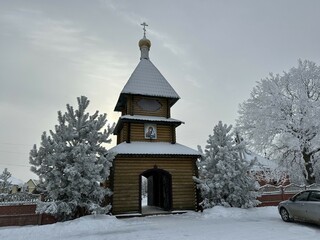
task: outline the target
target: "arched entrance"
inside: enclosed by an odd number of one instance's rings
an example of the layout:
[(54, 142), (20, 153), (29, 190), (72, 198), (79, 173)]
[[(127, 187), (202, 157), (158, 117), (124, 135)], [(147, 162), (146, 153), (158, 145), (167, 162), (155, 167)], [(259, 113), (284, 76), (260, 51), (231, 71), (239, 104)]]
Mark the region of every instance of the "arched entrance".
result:
[[(170, 173), (162, 169), (155, 168), (147, 170), (140, 174), (140, 196), (142, 196), (144, 190), (145, 191), (147, 200), (146, 205), (155, 207), (163, 209), (164, 211), (168, 211), (172, 210), (172, 177)], [(142, 201), (140, 197), (140, 212), (142, 212)], [(147, 181), (145, 183), (143, 179)]]

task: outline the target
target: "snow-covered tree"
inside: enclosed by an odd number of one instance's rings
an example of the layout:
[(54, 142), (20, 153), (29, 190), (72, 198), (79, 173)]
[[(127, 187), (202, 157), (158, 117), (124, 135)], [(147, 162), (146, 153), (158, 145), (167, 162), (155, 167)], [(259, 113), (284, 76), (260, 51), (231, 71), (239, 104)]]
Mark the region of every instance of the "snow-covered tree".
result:
[(306, 183), (310, 184), (320, 181), (320, 158), (320, 120), (320, 67), (313, 62), (305, 60), (305, 61), (298, 60), (298, 67), (294, 67), (281, 75), (275, 75), (271, 73), (269, 77), (261, 80), (253, 90), (250, 98), (241, 105), (239, 112), (240, 116), (237, 123), (239, 129), (248, 143), (254, 150), (274, 159), (279, 159), (283, 166), (286, 166), (291, 173), (290, 175), (291, 181), (296, 181), (303, 178)]
[(73, 107), (67, 104), (67, 111), (63, 115), (60, 110), (58, 113), (58, 125), (56, 125), (54, 131), (50, 130), (50, 137), (45, 131), (42, 135), (40, 148), (38, 150), (35, 144), (30, 153), (31, 172), (32, 171), (39, 176), (40, 182), (37, 188), (45, 194), (50, 201), (46, 202), (40, 202), (37, 207), (37, 212), (42, 213), (47, 213), (55, 216), (61, 220), (68, 220), (86, 214), (107, 212), (111, 206), (100, 206), (106, 197), (111, 195), (110, 189), (100, 187), (100, 183), (105, 181), (108, 177), (110, 168), (112, 164), (113, 155), (106, 150), (104, 143), (110, 143), (109, 135), (113, 132), (114, 124), (107, 126), (107, 129), (103, 129), (107, 122), (106, 114), (99, 114), (97, 110), (92, 116), (85, 112), (90, 102), (85, 96), (77, 97), (78, 103), (78, 109), (74, 111)]
[(237, 144), (233, 133), (231, 132), (232, 126), (228, 126), (220, 121), (213, 129), (213, 135), (209, 135), (206, 147), (199, 165), (200, 170), (199, 175), (201, 177), (195, 179), (201, 192), (203, 200), (202, 204), (205, 208), (209, 208), (218, 205), (247, 208), (255, 206), (260, 203), (256, 199), (257, 195), (256, 182), (249, 174), (253, 162), (249, 162), (243, 159), (240, 154), (243, 151), (244, 143)]
[(7, 168), (5, 168), (2, 173), (1, 175), (0, 173), (0, 193), (10, 193), (12, 185), (9, 179), (11, 177), (11, 173), (9, 172)]

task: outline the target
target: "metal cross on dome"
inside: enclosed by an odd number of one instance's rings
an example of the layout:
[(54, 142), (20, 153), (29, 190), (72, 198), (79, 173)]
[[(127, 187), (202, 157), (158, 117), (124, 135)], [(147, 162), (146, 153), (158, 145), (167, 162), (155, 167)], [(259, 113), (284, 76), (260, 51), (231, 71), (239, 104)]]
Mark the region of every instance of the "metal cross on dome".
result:
[(144, 21), (141, 25), (143, 26), (144, 36), (145, 39), (146, 37), (146, 26), (148, 26)]

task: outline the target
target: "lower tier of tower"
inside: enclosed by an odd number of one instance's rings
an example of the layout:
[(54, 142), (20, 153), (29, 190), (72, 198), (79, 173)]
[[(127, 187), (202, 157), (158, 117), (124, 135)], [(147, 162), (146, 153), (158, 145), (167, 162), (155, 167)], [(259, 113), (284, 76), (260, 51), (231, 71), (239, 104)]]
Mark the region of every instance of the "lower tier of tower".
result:
[[(197, 176), (196, 158), (193, 156), (179, 156), (175, 155), (167, 156), (148, 156), (138, 155), (118, 156), (114, 159), (112, 170), (109, 181), (109, 185), (113, 193), (110, 202), (112, 205), (112, 214), (135, 213), (142, 213), (143, 203), (150, 207), (154, 207), (165, 211), (188, 210), (196, 210), (199, 202), (196, 186), (193, 180), (193, 176)], [(146, 202), (142, 203), (144, 199)]]

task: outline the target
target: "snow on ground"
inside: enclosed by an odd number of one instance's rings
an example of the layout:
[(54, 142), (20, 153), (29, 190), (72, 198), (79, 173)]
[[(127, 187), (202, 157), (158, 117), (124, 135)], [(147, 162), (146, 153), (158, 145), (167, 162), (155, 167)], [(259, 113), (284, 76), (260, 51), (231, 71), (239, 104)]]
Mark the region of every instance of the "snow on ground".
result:
[(320, 227), (312, 225), (299, 223), (286, 223), (281, 220), (276, 207), (265, 207), (249, 209), (239, 209), (231, 208), (215, 207), (202, 213), (190, 212), (178, 215), (168, 215), (119, 219), (112, 216), (105, 216), (101, 215), (84, 217), (72, 221), (42, 226), (6, 227), (0, 228), (0, 239), (13, 240), (32, 240), (36, 239), (47, 240), (65, 239), (70, 240), (82, 239), (103, 240), (103, 239), (114, 240), (118, 239), (125, 240), (148, 240), (146, 239), (161, 240), (194, 239), (201, 240), (205, 239), (236, 240), (311, 240), (318, 239), (320, 235)]

